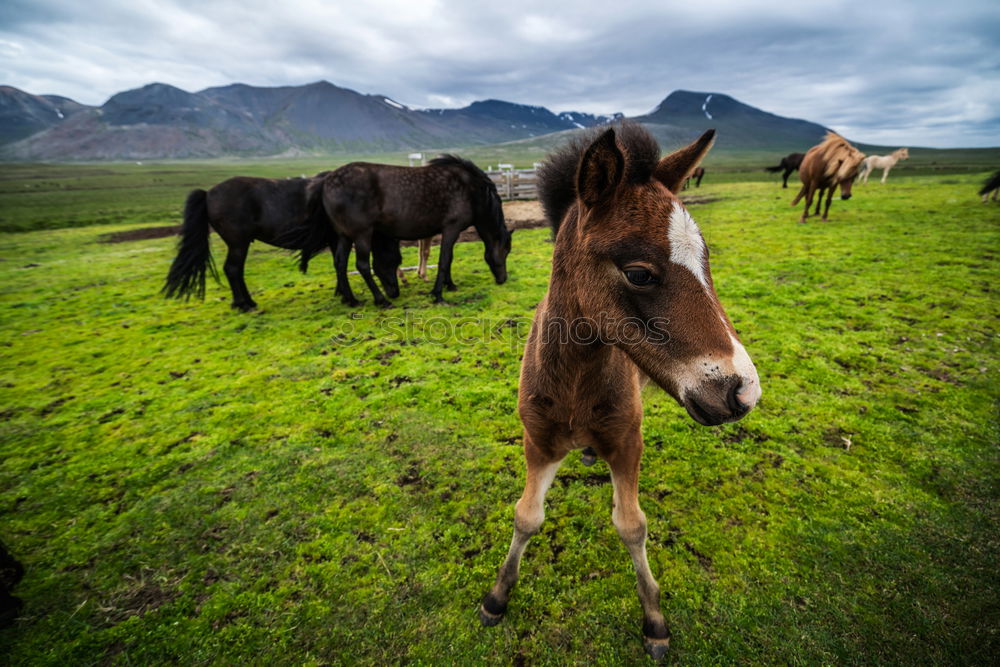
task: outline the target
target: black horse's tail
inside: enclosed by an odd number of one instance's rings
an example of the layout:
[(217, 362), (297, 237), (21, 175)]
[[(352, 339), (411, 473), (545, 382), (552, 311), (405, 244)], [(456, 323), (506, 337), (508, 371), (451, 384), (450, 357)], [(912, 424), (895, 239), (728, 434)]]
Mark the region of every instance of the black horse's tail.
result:
[(765, 168), (765, 171), (773, 173), (775, 173), (784, 169), (785, 168), (783, 164), (778, 164), (780, 165)]
[(192, 294), (203, 300), (205, 292), (206, 274), (210, 272), (214, 279), (218, 281), (218, 276), (211, 253), (209, 241), (210, 228), (207, 207), (207, 191), (195, 188), (189, 195), (186, 202), (181, 237), (178, 246), (178, 253), (171, 266), (162, 292), (168, 298), (189, 298)]
[(299, 269), (303, 274), (307, 273), (309, 261), (316, 255), (328, 248), (335, 249), (337, 238), (323, 204), (323, 178), (328, 172), (323, 172), (314, 179), (307, 188), (307, 214), (304, 226), (297, 227), (295, 231), (296, 238), (284, 247), (299, 248), (298, 259)]

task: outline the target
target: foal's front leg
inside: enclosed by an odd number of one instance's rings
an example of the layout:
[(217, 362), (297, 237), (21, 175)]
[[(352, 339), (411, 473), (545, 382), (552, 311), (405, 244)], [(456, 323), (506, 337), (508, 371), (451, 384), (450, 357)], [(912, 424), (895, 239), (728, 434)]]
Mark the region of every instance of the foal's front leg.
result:
[(659, 602), (660, 590), (648, 563), (645, 546), (647, 531), (646, 518), (638, 503), (638, 480), (643, 443), (640, 431), (636, 429), (626, 435), (623, 442), (619, 443), (606, 458), (611, 472), (613, 491), (612, 521), (618, 533), (629, 552), (637, 577), (638, 593), (644, 616), (643, 626), (644, 646), (650, 656), (658, 660), (664, 656), (669, 646), (669, 631), (661, 611)]
[(544, 519), (544, 497), (553, 480), (565, 454), (552, 457), (545, 454), (535, 446), (526, 430), (524, 447), (527, 466), (526, 486), (515, 508), (514, 533), (507, 556), (498, 573), (495, 584), (482, 601), (480, 609), (480, 618), (483, 625), (488, 626), (496, 625), (502, 618), (506, 610), (510, 592), (518, 578), (520, 560), (529, 539), (538, 532)]

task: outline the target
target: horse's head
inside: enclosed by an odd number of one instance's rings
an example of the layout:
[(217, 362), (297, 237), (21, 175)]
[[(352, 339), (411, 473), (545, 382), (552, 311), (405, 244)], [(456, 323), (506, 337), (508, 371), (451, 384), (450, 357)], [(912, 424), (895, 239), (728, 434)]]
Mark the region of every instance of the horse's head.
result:
[(486, 243), (485, 255), (485, 259), (491, 270), (495, 278), (496, 284), (503, 284), (507, 279), (506, 259), (511, 249), (512, 238), (513, 232), (507, 229), (505, 225), (496, 238)]
[[(699, 228), (675, 194), (711, 146), (715, 135), (712, 129), (689, 146), (658, 160), (656, 142), (639, 126), (623, 126), (617, 139), (613, 128), (603, 133), (582, 153), (577, 172), (576, 225), (564, 225), (558, 234), (554, 271), (560, 271), (575, 288), (575, 300), (583, 318), (595, 323), (603, 340), (621, 348), (641, 370), (677, 400), (697, 422), (707, 426), (737, 420), (755, 406), (761, 394), (760, 382), (755, 368), (718, 300), (710, 273), (708, 252)], [(571, 252), (560, 252), (569, 245), (575, 246)]]
[(865, 160), (865, 155), (852, 147), (848, 146), (836, 164), (835, 177), (835, 182), (839, 185), (841, 193), (840, 199), (845, 200), (849, 200), (852, 195), (852, 186), (854, 181), (858, 176), (862, 164)]

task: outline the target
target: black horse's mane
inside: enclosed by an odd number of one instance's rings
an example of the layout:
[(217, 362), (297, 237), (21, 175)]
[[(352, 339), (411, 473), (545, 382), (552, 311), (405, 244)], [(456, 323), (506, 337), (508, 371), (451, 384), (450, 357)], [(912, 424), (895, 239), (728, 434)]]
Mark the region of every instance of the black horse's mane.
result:
[[(568, 209), (576, 199), (576, 178), (580, 159), (588, 147), (601, 135), (608, 130), (609, 126), (599, 126), (587, 130), (576, 135), (567, 143), (549, 155), (538, 172), (539, 196), (546, 218), (555, 233), (559, 226)], [(656, 139), (641, 124), (625, 121), (612, 126), (618, 145), (625, 154), (625, 179), (631, 183), (641, 183), (649, 180), (660, 157), (660, 148)]]
[(482, 193), (485, 197), (480, 198), (481, 214), (493, 222), (503, 231), (507, 229), (504, 220), (501, 201), (495, 184), (489, 176), (471, 161), (452, 154), (444, 154), (429, 161), (430, 166), (458, 166), (467, 172), (486, 189)]

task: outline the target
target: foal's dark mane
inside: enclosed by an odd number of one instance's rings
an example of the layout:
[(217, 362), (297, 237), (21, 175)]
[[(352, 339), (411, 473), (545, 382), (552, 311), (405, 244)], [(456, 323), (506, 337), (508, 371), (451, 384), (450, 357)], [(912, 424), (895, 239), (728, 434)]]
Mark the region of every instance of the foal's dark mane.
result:
[(476, 200), (480, 208), (479, 215), (493, 222), (499, 228), (506, 229), (502, 212), (502, 203), (495, 184), (490, 177), (471, 161), (452, 154), (444, 154), (429, 161), (430, 166), (454, 166), (462, 168), (476, 181), (485, 188), (482, 192), (476, 193), (482, 195)]
[[(560, 223), (577, 196), (576, 183), (577, 170), (582, 154), (597, 138), (607, 130), (607, 126), (597, 126), (577, 135), (568, 143), (548, 156), (538, 174), (539, 197), (546, 217), (554, 232), (558, 232)], [(616, 138), (625, 155), (625, 167), (624, 178), (627, 182), (635, 184), (649, 181), (660, 158), (660, 148), (656, 139), (639, 123), (623, 122), (614, 126)]]

